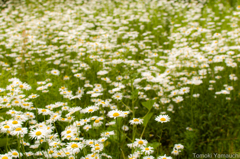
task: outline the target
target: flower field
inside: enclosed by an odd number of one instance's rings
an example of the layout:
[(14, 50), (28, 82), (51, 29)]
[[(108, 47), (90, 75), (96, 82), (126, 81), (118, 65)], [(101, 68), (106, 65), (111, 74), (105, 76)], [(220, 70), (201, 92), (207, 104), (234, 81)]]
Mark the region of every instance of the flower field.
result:
[(222, 159), (224, 155), (240, 156), (240, 86), (239, 82), (240, 74), (239, 70), (240, 58), (240, 0), (193, 0), (189, 1), (173, 0), (24, 0), (2, 2), (0, 9), (0, 159), (26, 158), (33, 159), (55, 159), (171, 159), (206, 158), (205, 154), (217, 158), (213, 153), (221, 155)]

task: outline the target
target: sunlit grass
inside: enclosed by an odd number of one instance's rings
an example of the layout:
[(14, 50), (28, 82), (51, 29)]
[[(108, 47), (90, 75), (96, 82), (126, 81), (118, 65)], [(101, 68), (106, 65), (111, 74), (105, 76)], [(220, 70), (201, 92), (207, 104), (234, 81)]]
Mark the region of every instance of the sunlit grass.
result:
[(1, 8), (0, 19), (0, 114), (0, 159), (15, 158), (49, 158), (88, 159), (92, 158), (135, 159), (194, 158), (194, 154), (213, 154), (230, 154), (234, 155), (239, 154), (240, 143), (239, 136), (239, 126), (240, 122), (238, 112), (240, 112), (239, 67), (240, 58), (239, 51), (239, 25), (240, 5), (239, 1), (179, 1), (155, 0), (129, 1), (77, 1), (46, 0), (38, 1), (29, 0), (17, 2), (8, 2)]

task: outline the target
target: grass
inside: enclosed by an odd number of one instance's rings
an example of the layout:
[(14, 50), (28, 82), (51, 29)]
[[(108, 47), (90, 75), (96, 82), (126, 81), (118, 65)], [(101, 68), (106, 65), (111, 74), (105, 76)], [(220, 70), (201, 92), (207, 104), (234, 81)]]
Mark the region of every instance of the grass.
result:
[(216, 158), (217, 153), (222, 158), (231, 155), (239, 156), (240, 141), (239, 134), (240, 89), (238, 81), (240, 77), (239, 70), (239, 10), (240, 2), (231, 0), (203, 1), (122, 1), (76, 1), (46, 0), (38, 1), (28, 0), (15, 3), (9, 1), (8, 5), (2, 6), (0, 16), (0, 102), (1, 106), (0, 113), (0, 159), (13, 158), (79, 158), (83, 159), (92, 158), (111, 158), (115, 159), (138, 158), (145, 159), (152, 158), (163, 159), (165, 154), (171, 158), (181, 159), (190, 158), (204, 158), (208, 154), (208, 158)]

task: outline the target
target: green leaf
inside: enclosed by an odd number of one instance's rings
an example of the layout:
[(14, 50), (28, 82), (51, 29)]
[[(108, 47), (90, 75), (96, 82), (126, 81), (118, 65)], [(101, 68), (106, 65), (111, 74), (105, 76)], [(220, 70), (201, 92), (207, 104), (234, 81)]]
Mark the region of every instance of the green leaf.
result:
[(123, 119), (122, 117), (118, 117), (117, 120), (117, 122), (118, 126), (122, 125)]
[(211, 111), (208, 115), (208, 120), (211, 120), (212, 115)]
[(139, 91), (140, 90), (136, 89), (131, 93), (131, 95), (130, 99), (134, 99), (138, 97), (138, 93)]
[(137, 77), (139, 73), (133, 73), (132, 76), (134, 78), (136, 78)]
[(154, 113), (150, 113), (146, 115), (143, 119), (144, 119), (143, 124), (145, 127), (152, 116), (153, 114)]
[[(7, 143), (7, 138), (0, 138), (0, 147), (5, 147)], [(11, 139), (13, 138), (8, 138), (8, 144), (10, 144), (14, 142), (16, 140)]]
[(155, 143), (149, 143), (146, 145), (153, 147), (155, 149), (161, 145), (161, 143), (157, 142), (153, 142)]
[(9, 119), (11, 118), (11, 116), (5, 113), (1, 113), (0, 111), (0, 120)]
[(150, 111), (153, 106), (153, 105), (155, 102), (155, 100), (149, 100), (145, 102), (140, 103)]

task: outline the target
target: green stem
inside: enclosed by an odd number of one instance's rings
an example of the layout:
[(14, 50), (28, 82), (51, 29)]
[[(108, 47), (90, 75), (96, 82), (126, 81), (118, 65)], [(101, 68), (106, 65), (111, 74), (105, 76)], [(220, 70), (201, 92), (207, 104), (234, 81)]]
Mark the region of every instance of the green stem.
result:
[(147, 126), (148, 125), (144, 126), (144, 129), (142, 133), (140, 138), (142, 138), (143, 135)]
[(7, 138), (6, 145), (6, 149), (8, 153), (8, 133), (7, 131), (7, 135), (6, 140)]
[[(133, 118), (135, 118), (135, 111), (133, 110), (135, 110), (134, 106), (134, 102), (135, 102), (133, 98), (132, 100), (132, 108), (133, 114)], [(133, 93), (133, 80), (131, 84), (132, 90)]]
[(23, 140), (22, 143), (23, 156), (25, 156), (25, 149), (23, 144)]
[[(118, 135), (117, 133), (118, 137), (118, 146), (119, 152), (121, 152), (121, 144), (120, 146), (121, 142), (121, 136), (119, 126), (117, 121), (117, 117), (116, 120), (117, 131)], [(120, 159), (120, 154), (119, 155), (119, 159)]]
[[(140, 138), (142, 138), (142, 137), (144, 133), (148, 123), (144, 126), (144, 129), (142, 133)], [(151, 109), (150, 109), (147, 114), (143, 117), (143, 119), (148, 115)]]
[[(163, 124), (161, 124), (161, 130), (159, 142), (161, 145), (159, 146), (162, 146), (161, 141), (160, 143), (162, 136), (163, 128)], [(157, 149), (157, 155), (159, 153)]]
[(124, 159), (125, 159), (125, 156), (123, 150), (121, 149), (122, 154)]
[(163, 127), (163, 123), (161, 127), (161, 132), (159, 142), (160, 143), (162, 137)]
[(192, 123), (192, 127), (194, 127), (193, 116), (193, 93), (194, 85), (191, 92), (191, 106), (190, 104), (191, 108), (191, 117)]
[(133, 111), (128, 107), (130, 106), (128, 106), (124, 103), (123, 102), (121, 99), (122, 104), (128, 108), (126, 109), (130, 109), (128, 110), (133, 113)]
[[(135, 133), (136, 133), (135, 129), (135, 125), (133, 125), (133, 131), (132, 140), (132, 144), (135, 140)], [(132, 156), (134, 151), (133, 147), (132, 146)]]
[(125, 137), (131, 142), (133, 142), (131, 138), (129, 138), (124, 132)]
[(19, 159), (20, 157), (20, 138), (21, 140), (20, 133), (18, 137), (17, 136), (18, 149)]

